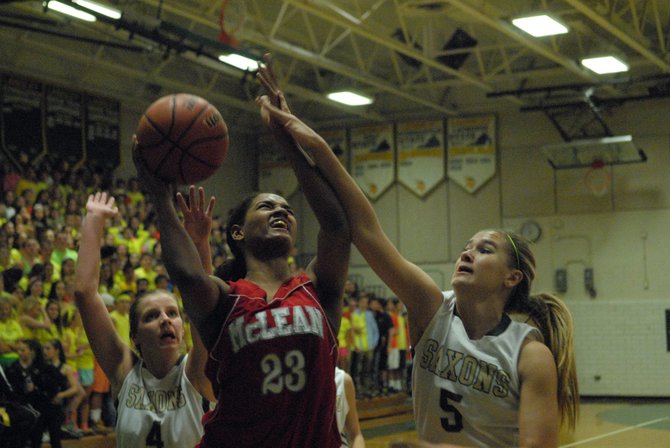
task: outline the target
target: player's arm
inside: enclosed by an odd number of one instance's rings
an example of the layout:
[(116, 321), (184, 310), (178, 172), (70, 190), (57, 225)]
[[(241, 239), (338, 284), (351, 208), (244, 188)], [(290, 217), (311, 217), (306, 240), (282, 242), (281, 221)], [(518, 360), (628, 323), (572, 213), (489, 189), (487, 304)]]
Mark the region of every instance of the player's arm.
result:
[(156, 212), (158, 224), (161, 235), (162, 257), (171, 280), (177, 285), (182, 296), (185, 310), (198, 330), (205, 343), (213, 343), (218, 329), (206, 327), (206, 319), (215, 309), (220, 301), (229, 291), (228, 285), (222, 281), (210, 276), (202, 265), (200, 256), (188, 233), (180, 221), (173, 202), (171, 186), (159, 179), (147, 170), (137, 151), (133, 148), (133, 158), (138, 172), (138, 176), (151, 198)]
[[(205, 194), (203, 186), (197, 189), (197, 196), (195, 186), (191, 185), (189, 189), (189, 199), (188, 204), (181, 193), (177, 193), (177, 203), (184, 219), (183, 225), (197, 249), (203, 267), (207, 273), (212, 274), (213, 268), (209, 239), (212, 221), (212, 214), (215, 203), (215, 197), (211, 196), (205, 208)], [(205, 366), (208, 358), (208, 354), (196, 326), (191, 326), (191, 333), (193, 345), (190, 351), (186, 367), (186, 375), (199, 393), (209, 401), (217, 401), (212, 386), (205, 373)]]
[(118, 212), (114, 204), (114, 198), (98, 192), (94, 195), (90, 195), (86, 207), (86, 215), (83, 221), (80, 237), (78, 256), (75, 274), (75, 302), (80, 312), (83, 324), (92, 350), (101, 367), (116, 390), (131, 369), (134, 361), (131, 349), (123, 343), (115, 329), (112, 320), (104, 303), (98, 292), (100, 272), (100, 249), (104, 226), (106, 219), (114, 217)]
[(519, 421), (519, 447), (558, 447), (559, 424), (560, 420), (557, 393), (557, 371), (555, 362), (549, 348), (539, 341), (529, 341), (523, 346), (518, 364), (518, 368), (521, 387), (520, 396)]
[(365, 448), (365, 441), (360, 426), (357, 409), (354, 383), (350, 375), (345, 372), (344, 383), (346, 400), (349, 405), (349, 410), (346, 417), (345, 423), (345, 427), (349, 441), (349, 446), (352, 448)]
[(346, 171), (324, 139), (294, 115), (273, 105), (269, 100), (261, 98), (259, 104), (271, 117), (274, 122), (282, 126), (294, 140), (293, 151), (297, 156), (305, 151), (334, 190), (346, 213), (353, 241), (370, 266), (375, 272), (405, 304), (413, 317), (413, 323), (419, 327), (413, 334), (413, 339), (418, 338), (430, 321), (442, 302), (443, 298), (441, 290), (433, 280), (417, 266), (405, 259), (394, 246), (384, 232), (372, 206), (353, 179)]
[[(288, 157), (303, 192), (319, 223), (316, 258), (306, 267), (306, 272), (312, 279), (319, 292), (319, 298), (324, 309), (335, 332), (338, 330), (342, 311), (341, 299), (348, 270), (351, 240), (347, 219), (343, 209), (336, 195), (319, 171), (314, 169), (303, 155), (296, 150), (292, 137), (281, 128), (267, 112), (265, 108), (261, 106), (261, 116)], [(269, 93), (258, 100), (260, 106), (264, 102), (273, 102), (287, 112), (288, 107), (281, 92), (268, 83), (264, 83)], [(265, 63), (258, 72), (271, 77), (274, 83), (274, 76), (271, 70), (271, 61), (266, 54)]]

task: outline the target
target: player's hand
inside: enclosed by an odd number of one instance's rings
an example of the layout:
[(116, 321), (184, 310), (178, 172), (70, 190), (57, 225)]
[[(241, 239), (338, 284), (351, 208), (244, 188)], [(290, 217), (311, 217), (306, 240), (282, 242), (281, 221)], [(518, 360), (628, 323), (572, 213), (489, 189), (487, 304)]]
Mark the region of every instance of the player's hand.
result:
[(108, 196), (106, 192), (98, 192), (89, 196), (86, 206), (87, 215), (98, 216), (104, 219), (114, 217), (118, 212), (118, 208), (114, 205), (115, 201), (114, 197), (110, 195)]
[[(266, 53), (263, 57), (263, 61), (260, 65), (256, 77), (267, 92), (267, 95), (271, 103), (276, 107), (288, 113), (291, 113), (283, 93), (280, 88), (279, 83), (274, 73), (272, 66), (272, 56), (270, 53)], [(281, 124), (275, 123), (275, 127), (281, 127)]]
[(143, 188), (152, 193), (155, 193), (163, 191), (171, 191), (171, 185), (161, 179), (150, 171), (147, 167), (145, 162), (140, 155), (140, 151), (137, 150), (138, 142), (137, 137), (133, 134), (132, 141), (132, 149), (131, 151), (133, 159), (138, 175), (138, 181)]
[(187, 204), (185, 199), (181, 192), (176, 193), (178, 206), (182, 213), (184, 218), (183, 225), (189, 235), (195, 244), (201, 243), (208, 240), (211, 231), (213, 210), (216, 200), (212, 195), (205, 209), (205, 193), (203, 187), (198, 187), (196, 197), (196, 187), (192, 184), (189, 188), (189, 200)]

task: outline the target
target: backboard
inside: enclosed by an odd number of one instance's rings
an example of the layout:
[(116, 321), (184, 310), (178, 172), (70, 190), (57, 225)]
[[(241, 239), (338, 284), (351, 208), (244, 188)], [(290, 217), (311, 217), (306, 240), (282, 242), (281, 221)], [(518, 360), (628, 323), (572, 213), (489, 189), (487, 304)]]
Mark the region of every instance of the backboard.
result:
[(541, 147), (548, 159), (549, 164), (555, 169), (567, 169), (585, 167), (600, 167), (604, 165), (613, 165), (645, 162), (647, 158), (646, 154), (635, 146), (631, 135), (622, 135), (595, 139), (577, 140), (551, 145)]

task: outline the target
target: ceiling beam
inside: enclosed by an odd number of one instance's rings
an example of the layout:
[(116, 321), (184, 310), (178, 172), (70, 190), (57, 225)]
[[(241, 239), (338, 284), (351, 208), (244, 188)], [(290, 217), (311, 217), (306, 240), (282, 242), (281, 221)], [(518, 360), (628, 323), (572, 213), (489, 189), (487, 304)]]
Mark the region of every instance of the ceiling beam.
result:
[(579, 0), (563, 0), (568, 4), (587, 17), (597, 25), (651, 62), (666, 73), (670, 72), (670, 65), (663, 60), (642, 44), (617, 27), (610, 21), (587, 5)]
[(592, 82), (596, 82), (597, 78), (578, 66), (573, 60), (562, 55), (548, 48), (536, 39), (530, 39), (524, 36), (510, 24), (495, 17), (490, 17), (471, 4), (471, 2), (466, 0), (442, 0), (441, 2), (450, 4), (478, 20), (536, 53), (550, 60), (582, 78)]

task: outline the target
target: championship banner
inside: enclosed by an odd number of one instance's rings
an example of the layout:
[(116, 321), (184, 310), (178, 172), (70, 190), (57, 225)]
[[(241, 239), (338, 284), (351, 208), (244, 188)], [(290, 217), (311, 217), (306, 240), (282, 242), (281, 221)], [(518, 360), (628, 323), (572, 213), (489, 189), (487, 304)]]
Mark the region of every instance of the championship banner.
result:
[(447, 118), (448, 168), (448, 176), (467, 191), (472, 194), (496, 174), (496, 152), (495, 115), (478, 117), (462, 118)]
[(290, 164), (283, 151), (277, 145), (273, 138), (268, 135), (263, 135), (259, 137), (259, 153), (258, 157), (259, 177), (259, 191), (275, 193), (282, 196), (287, 199), (297, 191), (298, 187), (298, 181)]
[(431, 121), (398, 123), (397, 128), (398, 163), (398, 180), (406, 187), (420, 197), (424, 197), (445, 178), (445, 161), (444, 128), (442, 120)]
[(84, 157), (83, 99), (82, 93), (54, 86), (46, 86), (46, 141), (48, 153), (73, 164), (81, 161)]
[(43, 123), (44, 125), (43, 111), (44, 107), (43, 88), (41, 83), (18, 77), (8, 76), (3, 78), (2, 89), (2, 113), (0, 130), (4, 149), (15, 157), (23, 152), (32, 160), (45, 151)]
[(370, 199), (375, 200), (394, 182), (394, 167), (395, 163), (393, 129), (393, 125), (380, 125), (378, 126), (361, 127), (351, 129), (351, 151), (352, 155), (351, 166), (351, 174), (359, 186)]
[(328, 144), (342, 165), (348, 170), (349, 168), (348, 162), (349, 154), (349, 149), (347, 140), (346, 129), (341, 127), (340, 129), (320, 130), (319, 133)]
[(99, 166), (112, 170), (119, 166), (120, 162), (120, 107), (119, 102), (103, 98), (88, 96), (85, 103), (86, 117), (85, 136), (85, 150), (87, 161), (93, 162)]

